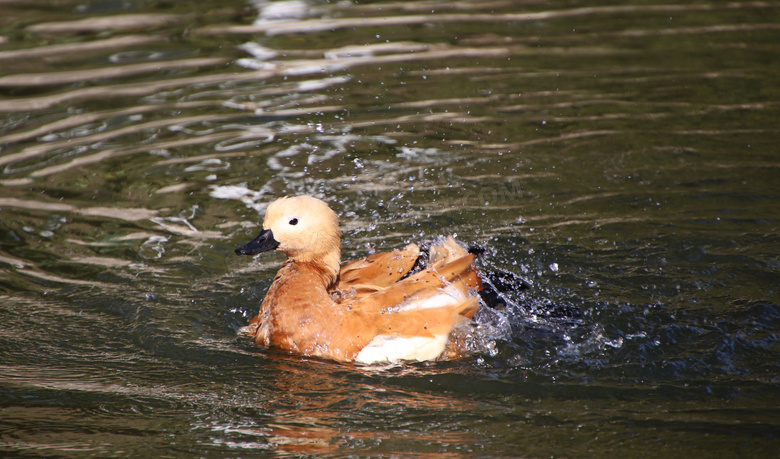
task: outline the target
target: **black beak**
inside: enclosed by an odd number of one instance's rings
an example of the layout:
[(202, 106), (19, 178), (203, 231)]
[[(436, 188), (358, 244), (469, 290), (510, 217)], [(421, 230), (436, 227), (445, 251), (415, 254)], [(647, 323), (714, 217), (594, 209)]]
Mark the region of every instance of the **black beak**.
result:
[(271, 229), (266, 229), (261, 232), (254, 240), (242, 246), (235, 249), (235, 253), (238, 255), (252, 255), (276, 249), (279, 245), (279, 242), (274, 239)]

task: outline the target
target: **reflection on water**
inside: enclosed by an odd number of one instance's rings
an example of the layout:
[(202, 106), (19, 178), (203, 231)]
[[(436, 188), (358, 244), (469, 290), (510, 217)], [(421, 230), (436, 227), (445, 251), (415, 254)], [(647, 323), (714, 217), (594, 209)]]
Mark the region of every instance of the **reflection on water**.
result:
[[(0, 9), (0, 176), (0, 450), (14, 454), (127, 456), (266, 453), (275, 455), (536, 456), (672, 455), (774, 456), (778, 434), (778, 252), (778, 94), (776, 61), (780, 8), (773, 2), (611, 5), (439, 1), (371, 3), (238, 0), (167, 5), (108, 2), (3, 2)], [(362, 369), (260, 351), (235, 333), (256, 311), (281, 259), (271, 254), (249, 262), (235, 258), (232, 249), (255, 232), (270, 199), (300, 192), (326, 198), (342, 219), (344, 259), (450, 233), (483, 251), (479, 261), (491, 287), (471, 342), (476, 354), (462, 361)]]

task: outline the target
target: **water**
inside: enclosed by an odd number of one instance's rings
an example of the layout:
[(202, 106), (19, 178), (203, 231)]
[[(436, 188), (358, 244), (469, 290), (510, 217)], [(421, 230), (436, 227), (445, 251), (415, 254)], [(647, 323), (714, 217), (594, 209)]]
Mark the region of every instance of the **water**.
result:
[[(4, 2), (0, 10), (0, 276), (0, 452), (13, 455), (78, 456), (271, 456), (776, 457), (780, 447), (780, 344), (778, 157), (780, 5), (774, 2), (605, 4), (526, 2), (112, 2)], [(235, 333), (256, 311), (282, 258), (271, 253), (249, 261), (231, 252), (254, 235), (269, 200), (301, 192), (325, 197), (341, 217), (345, 259), (447, 234), (485, 250), (478, 263), (499, 291), (479, 317), (478, 353), (464, 360), (369, 369), (284, 355), (256, 348)]]

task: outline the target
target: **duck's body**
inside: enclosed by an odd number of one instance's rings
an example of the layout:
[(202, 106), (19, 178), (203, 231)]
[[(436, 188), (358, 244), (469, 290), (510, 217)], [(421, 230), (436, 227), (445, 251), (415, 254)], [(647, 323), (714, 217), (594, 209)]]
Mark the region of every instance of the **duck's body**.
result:
[(253, 337), (258, 345), (345, 362), (376, 363), (403, 360), (430, 360), (457, 354), (457, 349), (449, 345), (452, 331), (472, 318), (478, 307), (476, 291), (481, 287), (472, 256), (452, 239), (430, 246), (428, 266), (410, 275), (422, 253), (413, 243), (399, 251), (378, 254), (340, 266), (340, 234), (337, 217), (324, 202), (307, 196), (280, 199), (269, 206), (264, 223), (265, 230), (252, 242), (235, 250), (240, 254), (252, 254), (274, 249), (280, 250), (288, 255), (269, 289), (258, 314), (243, 331)]

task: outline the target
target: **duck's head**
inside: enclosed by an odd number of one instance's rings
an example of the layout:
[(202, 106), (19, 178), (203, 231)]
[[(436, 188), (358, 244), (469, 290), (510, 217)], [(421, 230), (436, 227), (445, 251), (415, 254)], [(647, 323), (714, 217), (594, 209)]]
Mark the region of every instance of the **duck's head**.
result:
[(251, 255), (272, 250), (279, 250), (295, 261), (300, 262), (308, 262), (315, 261), (321, 263), (330, 270), (338, 273), (340, 262), (340, 230), (337, 216), (324, 201), (308, 196), (279, 198), (268, 206), (263, 224), (264, 230), (252, 241), (234, 250), (239, 255)]

